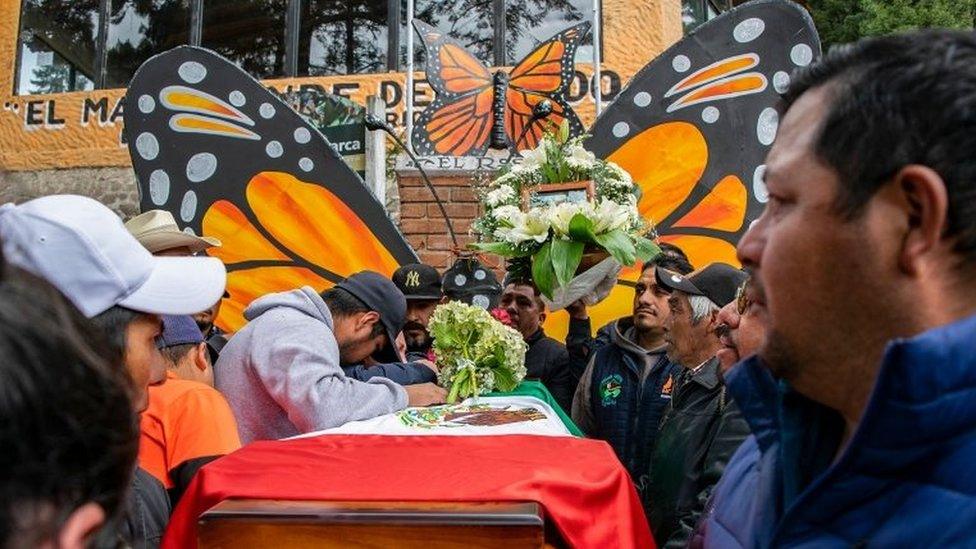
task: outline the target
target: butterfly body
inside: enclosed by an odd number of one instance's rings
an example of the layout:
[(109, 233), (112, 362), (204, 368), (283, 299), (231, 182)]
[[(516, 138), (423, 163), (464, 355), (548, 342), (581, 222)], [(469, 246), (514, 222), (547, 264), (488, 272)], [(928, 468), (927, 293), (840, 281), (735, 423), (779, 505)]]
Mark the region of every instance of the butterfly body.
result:
[[(426, 108), (415, 125), (411, 139), (415, 150), (422, 155), (483, 156), (489, 148), (516, 150), (522, 148), (534, 148), (548, 127), (557, 127), (565, 120), (569, 123), (571, 136), (582, 134), (583, 127), (565, 96), (574, 75), (574, 57), (577, 48), (589, 29), (588, 21), (573, 26), (544, 41), (509, 71), (499, 69), (493, 72), (450, 37), (415, 19), (414, 24), (425, 45), (427, 53), (427, 79), (437, 95), (433, 103)], [(533, 118), (533, 108), (544, 100), (552, 104), (552, 112), (540, 123)]]

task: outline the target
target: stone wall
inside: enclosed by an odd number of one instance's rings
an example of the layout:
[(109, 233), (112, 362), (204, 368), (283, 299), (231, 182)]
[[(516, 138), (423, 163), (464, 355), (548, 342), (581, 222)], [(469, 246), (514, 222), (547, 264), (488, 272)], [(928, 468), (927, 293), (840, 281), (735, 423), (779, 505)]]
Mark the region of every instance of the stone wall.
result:
[(87, 168), (55, 170), (7, 172), (0, 171), (0, 204), (11, 202), (19, 203), (37, 197), (54, 194), (77, 194), (91, 197), (105, 204), (125, 219), (139, 213), (139, 199), (134, 172), (127, 168)]

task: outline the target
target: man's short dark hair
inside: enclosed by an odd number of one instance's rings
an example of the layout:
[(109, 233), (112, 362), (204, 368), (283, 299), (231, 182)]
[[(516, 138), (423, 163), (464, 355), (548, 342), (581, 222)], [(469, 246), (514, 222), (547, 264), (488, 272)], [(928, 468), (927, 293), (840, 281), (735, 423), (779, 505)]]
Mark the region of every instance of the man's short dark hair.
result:
[(693, 267), (685, 254), (678, 246), (668, 243), (659, 243), (660, 253), (642, 265), (642, 272), (651, 267), (659, 266), (670, 271), (684, 275), (694, 271)]
[(0, 546), (18, 545), (34, 546), (55, 535), (72, 512), (89, 501), (101, 505), (110, 521), (119, 513), (133, 473), (138, 446), (138, 420), (131, 403), (131, 385), (121, 357), (106, 340), (65, 298), (46, 282), (11, 268), (0, 276), (0, 357), (0, 465), (5, 479), (0, 484)]
[[(323, 292), (321, 296), (329, 309), (330, 313), (335, 316), (351, 316), (355, 314), (369, 312), (373, 311), (368, 306), (352, 294), (342, 288), (334, 287)], [(376, 322), (372, 327), (371, 337), (375, 337), (385, 333), (385, 328), (381, 322)]]
[[(176, 367), (191, 351), (200, 345), (197, 343), (187, 343), (166, 347), (159, 348), (161, 354), (168, 363), (168, 366)], [(209, 353), (205, 353), (208, 359), (209, 361)]]
[(945, 183), (949, 199), (946, 237), (957, 239), (956, 251), (976, 261), (976, 88), (976, 34), (970, 31), (927, 30), (868, 39), (834, 48), (820, 60), (794, 74), (789, 88), (783, 99), (784, 112), (809, 89), (826, 85), (831, 103), (815, 145), (815, 154), (838, 173), (840, 185), (837, 207), (849, 220), (855, 218), (878, 189), (902, 167), (911, 164), (925, 165), (938, 173)]

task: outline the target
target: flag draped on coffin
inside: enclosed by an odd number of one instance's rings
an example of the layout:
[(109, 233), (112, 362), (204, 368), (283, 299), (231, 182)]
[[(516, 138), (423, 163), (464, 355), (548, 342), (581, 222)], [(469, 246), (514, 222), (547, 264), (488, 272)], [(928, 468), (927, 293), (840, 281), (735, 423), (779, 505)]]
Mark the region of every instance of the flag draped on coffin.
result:
[(288, 440), (257, 442), (202, 468), (180, 501), (164, 539), (164, 548), (194, 547), (197, 539), (197, 519), (210, 507), (228, 498), (299, 500), (436, 502), (532, 501), (540, 503), (567, 543), (574, 547), (654, 547), (634, 485), (606, 442), (577, 438), (579, 432), (538, 382), (526, 382), (513, 393), (468, 400), (458, 405), (411, 409)]

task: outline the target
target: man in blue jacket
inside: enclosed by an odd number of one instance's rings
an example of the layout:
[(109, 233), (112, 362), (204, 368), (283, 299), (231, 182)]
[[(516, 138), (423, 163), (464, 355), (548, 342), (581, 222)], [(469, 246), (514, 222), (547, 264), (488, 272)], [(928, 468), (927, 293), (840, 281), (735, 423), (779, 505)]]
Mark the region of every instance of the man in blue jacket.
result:
[(753, 433), (732, 458), (716, 491), (711, 513), (700, 528), (707, 547), (958, 547), (976, 544), (976, 339), (976, 83), (976, 35), (972, 32), (932, 30), (866, 40), (837, 49), (792, 77), (777, 138), (767, 158), (766, 181), (770, 197), (763, 214), (739, 244), (738, 253), (761, 290), (757, 303), (769, 331), (758, 356), (734, 367), (725, 378)]

